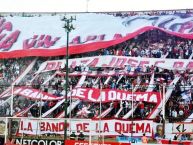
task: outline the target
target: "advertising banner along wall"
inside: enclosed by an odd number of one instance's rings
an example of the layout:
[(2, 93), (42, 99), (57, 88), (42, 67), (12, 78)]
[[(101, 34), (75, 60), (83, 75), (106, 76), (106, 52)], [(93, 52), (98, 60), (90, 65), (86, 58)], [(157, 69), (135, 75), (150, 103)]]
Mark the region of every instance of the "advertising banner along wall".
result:
[[(113, 45), (123, 42), (140, 34), (149, 30), (158, 29), (170, 34), (189, 39), (193, 39), (193, 16), (190, 14), (177, 14), (152, 16), (146, 15), (139, 15), (123, 17), (115, 16), (110, 14), (104, 13), (78, 13), (76, 14), (66, 14), (66, 17), (76, 16), (76, 21), (72, 22), (76, 29), (70, 33), (69, 42), (70, 46), (69, 50), (69, 54), (85, 53), (85, 52), (98, 50), (102, 48), (106, 48)], [(0, 43), (0, 50), (1, 54), (0, 58), (6, 58), (28, 56), (50, 56), (63, 55), (67, 52), (65, 51), (66, 45), (66, 35), (64, 35), (65, 32), (62, 26), (61, 17), (59, 14), (53, 16), (43, 15), (32, 16), (27, 17), (23, 16), (13, 16), (15, 17), (7, 16), (0, 19), (0, 34), (1, 38)]]

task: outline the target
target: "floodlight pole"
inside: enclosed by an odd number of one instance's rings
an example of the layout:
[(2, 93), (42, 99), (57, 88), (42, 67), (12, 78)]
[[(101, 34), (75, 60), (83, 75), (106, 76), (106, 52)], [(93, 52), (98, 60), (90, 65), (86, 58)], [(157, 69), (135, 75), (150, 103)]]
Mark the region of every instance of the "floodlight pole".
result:
[(68, 108), (67, 103), (68, 103), (67, 100), (69, 82), (68, 77), (69, 77), (68, 73), (69, 75), (69, 69), (68, 65), (69, 53), (68, 51), (69, 47), (69, 34), (73, 29), (74, 31), (74, 28), (72, 24), (72, 21), (76, 20), (76, 17), (72, 17), (72, 15), (70, 18), (66, 18), (65, 16), (60, 20), (62, 21), (66, 22), (65, 23), (63, 27), (65, 30), (67, 35), (66, 46), (66, 66), (65, 64), (66, 73), (65, 78), (66, 82), (64, 90), (65, 88), (65, 97), (64, 108), (65, 118), (64, 122), (65, 120), (64, 125), (64, 145), (65, 145), (65, 141), (67, 138), (67, 106)]

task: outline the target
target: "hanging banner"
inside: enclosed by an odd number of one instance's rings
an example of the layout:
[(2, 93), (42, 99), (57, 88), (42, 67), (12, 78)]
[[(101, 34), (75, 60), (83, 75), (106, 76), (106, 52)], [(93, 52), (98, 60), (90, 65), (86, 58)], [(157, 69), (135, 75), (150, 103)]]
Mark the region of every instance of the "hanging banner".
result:
[[(78, 134), (81, 130), (83, 131), (85, 135), (112, 135), (120, 135), (121, 131), (124, 135), (129, 136), (132, 134), (134, 136), (142, 136), (144, 132), (147, 136), (152, 136), (153, 122), (152, 120), (134, 121), (128, 121), (112, 119), (110, 120), (101, 120), (99, 123), (99, 120), (93, 120), (85, 119), (77, 120), (79, 119), (75, 120), (67, 120), (67, 130), (68, 136), (71, 132), (68, 130), (74, 131)], [(19, 133), (29, 134), (33, 135), (50, 133), (51, 134), (64, 134), (64, 132), (65, 124), (63, 119), (57, 120), (58, 119), (52, 120), (46, 120), (26, 119), (21, 119), (19, 127)], [(101, 129), (101, 134), (100, 132)]]
[[(84, 67), (101, 67), (120, 68), (125, 68), (126, 70), (126, 66), (135, 67), (140, 67), (143, 71), (143, 67), (144, 68), (148, 66), (150, 67), (152, 66), (156, 66), (160, 68), (171, 70), (176, 70), (193, 69), (193, 60), (179, 59), (174, 59), (154, 58), (148, 58), (136, 57), (116, 56), (110, 55), (112, 56), (104, 56), (88, 57), (72, 59), (69, 59), (69, 67), (73, 68), (77, 66)], [(65, 60), (51, 60), (53, 61), (48, 61), (44, 62), (40, 65), (39, 70), (35, 73), (45, 72), (55, 70), (59, 70), (65, 66)]]
[(160, 101), (160, 93), (158, 92), (134, 92), (132, 95), (132, 92), (120, 90), (107, 89), (99, 90), (101, 89), (81, 88), (76, 88), (78, 89), (74, 89), (70, 92), (72, 93), (67, 95), (70, 96), (78, 98), (85, 101), (96, 102), (94, 103), (99, 102), (97, 103), (101, 102), (103, 103), (117, 101), (125, 100), (128, 101), (132, 101), (132, 96), (134, 101), (143, 101), (153, 103), (159, 103)]
[[(125, 91), (121, 90), (103, 89), (103, 90), (91, 88), (77, 88), (68, 93), (68, 97), (72, 97), (87, 101), (94, 102), (100, 102), (105, 103), (115, 101), (122, 101), (120, 100), (132, 101), (132, 96), (134, 101), (143, 101), (153, 103), (159, 103), (160, 101), (160, 93), (158, 92), (135, 92), (132, 94), (132, 92)], [(65, 98), (63, 97), (58, 97), (51, 94), (49, 94), (40, 90), (24, 87), (17, 87), (19, 88), (14, 88), (13, 93), (15, 95), (20, 95), (20, 96), (34, 100), (41, 100), (46, 101), (61, 100)], [(2, 98), (6, 97), (11, 96), (11, 92), (8, 92), (8, 93), (2, 96)]]
[[(76, 16), (76, 21), (73, 21), (73, 25), (77, 28), (70, 33), (69, 42), (69, 54), (75, 54), (84, 53), (89, 51), (93, 51), (108, 47), (125, 41), (145, 32), (154, 29), (158, 29), (163, 31), (169, 34), (189, 39), (193, 39), (193, 16), (190, 14), (181, 13), (166, 15), (153, 15), (155, 16), (143, 15), (128, 16), (122, 17), (112, 15), (114, 14), (100, 13), (84, 13), (76, 14), (66, 14), (66, 17)], [(2, 37), (0, 41), (0, 50), (1, 54), (0, 58), (22, 57), (25, 56), (52, 56), (65, 55), (66, 41), (67, 39), (65, 34), (64, 36), (65, 31), (62, 26), (61, 16), (59, 13), (53, 16), (43, 15), (42, 16), (38, 14), (33, 16), (6, 16), (0, 19), (0, 33)]]
[[(23, 87), (17, 87), (19, 88), (14, 88), (13, 93), (15, 95), (17, 95), (27, 98), (34, 100), (40, 100), (47, 101), (60, 100), (65, 98), (62, 97), (58, 97), (51, 94), (49, 94), (40, 90), (35, 89), (31, 88)], [(9, 92), (3, 95), (2, 98), (6, 97), (11, 96), (11, 91), (9, 91)]]

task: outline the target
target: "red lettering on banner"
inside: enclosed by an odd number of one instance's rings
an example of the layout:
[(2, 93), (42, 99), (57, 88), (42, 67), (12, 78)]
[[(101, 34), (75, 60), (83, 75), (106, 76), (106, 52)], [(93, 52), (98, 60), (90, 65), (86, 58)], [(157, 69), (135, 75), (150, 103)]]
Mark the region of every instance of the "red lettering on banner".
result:
[(72, 62), (70, 66), (70, 68), (74, 68), (78, 65), (76, 65), (76, 61), (75, 60), (73, 61)]
[(86, 42), (95, 40), (97, 37), (96, 35), (91, 35), (93, 36), (87, 36), (86, 41), (82, 43), (86, 43)]
[(20, 130), (23, 130), (23, 121), (21, 121), (20, 124)]
[(187, 69), (192, 69), (193, 67), (193, 62), (189, 62), (187, 66)]
[(94, 58), (94, 60), (92, 60), (92, 62), (88, 64), (88, 66), (93, 67), (95, 67), (97, 64), (99, 60), (99, 58)]
[(193, 22), (191, 21), (183, 23), (182, 23), (180, 28), (179, 31), (181, 33), (186, 33), (184, 32), (188, 29), (192, 29), (193, 27)]
[(131, 123), (130, 126), (130, 130), (127, 132), (134, 133), (136, 132), (136, 127), (134, 130), (134, 128), (136, 124), (135, 123)]
[[(105, 89), (100, 93), (99, 89), (95, 89), (81, 88), (76, 88), (78, 89), (73, 89), (71, 95), (73, 97), (79, 97), (77, 98), (82, 99), (93, 102), (97, 102), (102, 101), (102, 103), (107, 102), (109, 102), (119, 100), (126, 100), (131, 101), (132, 99), (132, 93), (130, 92), (123, 91), (117, 90), (113, 90)], [(160, 94), (156, 92), (137, 92), (133, 94), (133, 97), (135, 101), (142, 101), (156, 103), (160, 102)], [(99, 97), (100, 95), (101, 97), (101, 98)]]
[(85, 64), (89, 61), (91, 60), (89, 59), (84, 59), (86, 60), (81, 60), (81, 63)]
[(83, 131), (85, 132), (89, 132), (88, 125), (89, 127), (89, 123), (83, 123)]
[(117, 132), (121, 133), (122, 129), (121, 127), (121, 123), (117, 122), (115, 122), (115, 127), (114, 125), (115, 131), (116, 132)]
[(76, 126), (77, 133), (81, 131), (82, 129), (83, 131), (83, 125), (81, 123), (77, 123)]
[(115, 62), (116, 62), (117, 58), (116, 57), (112, 57), (112, 58), (109, 64), (102, 64), (102, 67), (112, 67)]
[(151, 133), (151, 126), (148, 122), (145, 129), (145, 132), (148, 133), (148, 132)]
[(67, 128), (69, 127), (69, 123), (68, 123), (65, 125), (64, 122), (59, 122), (59, 131), (64, 131), (65, 126)]
[(40, 129), (41, 131), (45, 131), (46, 130), (45, 127), (45, 122), (41, 122), (40, 125)]
[(99, 41), (101, 41), (105, 39), (105, 34), (100, 35), (98, 37)]
[(136, 133), (140, 132), (144, 132), (144, 123), (138, 124), (140, 123), (136, 123)]
[(0, 19), (0, 34), (3, 30), (10, 31), (12, 30), (12, 23), (10, 22), (4, 22), (7, 20), (3, 19)]
[(137, 67), (138, 61), (134, 59), (130, 59), (129, 58), (128, 63), (131, 67)]
[(184, 62), (174, 62), (173, 68), (182, 68), (184, 64)]
[(123, 37), (122, 34), (114, 34), (113, 39), (119, 39)]
[(40, 35), (38, 40), (38, 35), (34, 35), (32, 38), (24, 40), (23, 43), (23, 49), (37, 48), (41, 47), (46, 48), (48, 48), (55, 45), (55, 43), (61, 38), (59, 37), (55, 37), (52, 41), (52, 36), (48, 35)]
[(140, 66), (141, 67), (145, 67), (146, 64), (149, 64), (149, 61), (140, 61), (139, 67)]
[[(11, 34), (5, 38), (5, 40), (0, 42), (0, 49), (6, 49), (6, 50), (11, 48), (12, 46), (17, 40), (19, 36), (20, 32), (21, 31), (17, 30), (13, 32)], [(1, 40), (7, 35), (5, 34), (1, 34), (0, 36)]]
[(121, 133), (119, 132), (128, 133), (145, 133), (143, 132), (147, 133), (151, 133), (151, 127), (149, 123), (145, 124), (146, 123), (133, 123), (135, 122), (131, 123), (125, 123), (115, 122), (115, 127), (114, 125), (115, 129), (115, 132)]
[[(64, 126), (65, 128), (64, 123), (65, 122), (54, 123), (56, 122), (52, 123), (46, 122), (41, 122), (40, 125), (40, 131), (44, 131), (42, 132), (46, 131), (55, 132), (59, 132), (64, 131)], [(68, 122), (66, 127), (70, 126), (69, 125)]]
[(127, 58), (118, 58), (115, 64), (114, 63), (114, 67), (117, 67), (124, 68), (124, 66), (127, 60)]
[[(32, 126), (31, 122), (29, 122), (27, 128), (26, 127), (27, 131), (34, 131), (32, 130)], [(25, 131), (25, 128), (24, 129)]]
[(49, 123), (46, 123), (45, 131), (51, 131), (51, 127)]
[[(37, 41), (36, 38), (37, 40), (38, 35), (34, 35), (32, 38), (32, 40), (28, 39), (23, 41), (23, 49), (28, 49), (33, 47), (33, 45), (34, 47)], [(29, 42), (30, 41), (32, 42)]]
[(59, 70), (61, 68), (62, 62), (48, 62), (45, 68), (44, 67), (44, 71), (55, 70)]
[(107, 124), (105, 121), (104, 126), (104, 132), (109, 132), (108, 122)]
[(86, 37), (85, 41), (81, 42), (81, 39), (84, 39), (79, 36), (74, 37), (70, 43), (71, 44), (78, 44), (85, 43), (91, 41), (97, 41), (95, 42), (99, 41), (103, 41), (105, 38), (105, 34), (100, 34), (102, 35), (90, 35)]
[(51, 123), (52, 131), (57, 132), (59, 131), (59, 127), (58, 123)]
[(58, 62), (56, 66), (55, 70), (60, 70), (61, 68), (62, 62)]
[(159, 63), (165, 63), (165, 61), (156, 61), (155, 64), (156, 67)]
[(16, 95), (18, 95), (22, 96), (26, 98), (30, 98), (36, 100), (42, 99), (43, 100), (58, 100), (63, 99), (61, 98), (63, 97), (59, 98), (53, 95), (49, 94), (45, 92), (40, 91), (40, 90), (23, 87), (19, 87), (21, 88), (15, 88), (13, 93)]
[(76, 36), (75, 39), (74, 37), (70, 43), (71, 44), (80, 44), (80, 36)]

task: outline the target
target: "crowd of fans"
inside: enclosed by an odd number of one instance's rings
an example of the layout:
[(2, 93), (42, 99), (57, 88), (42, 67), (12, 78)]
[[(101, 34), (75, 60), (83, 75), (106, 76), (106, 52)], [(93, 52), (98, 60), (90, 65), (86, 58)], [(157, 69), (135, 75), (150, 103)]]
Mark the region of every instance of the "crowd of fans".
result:
[[(113, 71), (118, 72), (121, 70), (126, 70), (128, 74), (131, 70), (135, 72), (133, 76), (126, 75), (121, 77), (118, 73), (114, 76), (104, 76), (100, 77), (96, 76), (95, 77), (87, 76), (83, 83), (80, 86), (84, 88), (113, 89), (128, 91), (140, 91), (145, 92), (148, 87), (152, 87), (153, 91), (159, 92), (163, 89), (159, 85), (165, 83), (168, 85), (174, 80), (176, 73), (182, 77), (175, 86), (171, 96), (167, 102), (166, 107), (166, 115), (170, 122), (181, 121), (187, 118), (192, 112), (193, 104), (192, 100), (193, 100), (191, 85), (192, 85), (191, 76), (189, 71), (178, 72), (170, 70), (162, 69), (152, 66), (151, 67), (147, 66), (144, 68), (139, 67), (133, 68), (127, 66), (123, 68), (88, 68), (89, 71), (97, 71), (99, 75), (104, 71)], [(151, 30), (140, 35), (134, 38), (117, 45), (111, 46), (111, 47), (92, 52), (70, 56), (70, 58), (76, 58), (92, 56), (106, 55), (129, 56), (136, 57), (159, 58), (188, 59), (192, 55), (193, 41), (191, 40), (185, 39), (173, 36), (170, 35), (158, 30)], [(48, 58), (39, 58), (33, 68), (17, 86), (25, 86), (40, 90), (56, 96), (61, 97), (65, 95), (65, 69), (59, 70), (60, 74), (54, 76), (52, 80), (46, 81), (57, 72), (55, 71), (45, 72), (38, 75), (31, 81), (39, 67), (41, 63), (47, 60), (58, 59), (62, 59), (62, 57), (52, 57)], [(132, 109), (131, 101), (116, 101), (108, 103), (102, 103), (100, 108), (100, 103), (93, 103), (82, 100), (72, 111), (69, 116), (74, 118), (89, 118), (98, 117), (102, 113), (109, 108), (114, 108), (103, 118), (121, 118)], [(1, 86), (0, 90), (1, 94), (6, 88), (5, 86), (10, 86), (13, 81), (22, 73), (34, 58), (20, 58), (16, 59), (7, 59), (2, 61), (0, 65), (0, 71), (1, 75), (0, 82)], [(23, 116), (28, 116), (39, 117), (54, 106), (58, 101), (36, 101), (25, 99), (20, 96), (16, 96), (14, 99), (13, 111), (14, 115), (29, 107), (30, 107), (29, 111), (24, 113)], [(152, 111), (154, 109), (156, 104), (144, 102), (133, 102), (137, 107), (134, 112), (133, 119), (145, 119)], [(10, 116), (10, 101), (7, 102), (0, 106), (0, 116)], [(82, 76), (70, 76), (68, 90), (75, 88)], [(57, 117), (57, 115), (61, 113), (64, 107), (64, 102), (48, 116), (51, 117)], [(70, 73), (75, 72), (84, 72), (86, 69), (82, 66), (77, 66), (74, 68), (70, 68)], [(150, 80), (153, 73), (155, 73), (154, 82), (151, 86), (149, 86)], [(160, 122), (162, 121), (162, 112), (155, 119), (155, 121)], [(189, 99), (184, 99), (182, 95), (189, 95)], [(116, 115), (120, 108), (123, 108), (117, 117)], [(73, 97), (72, 102), (77, 101)], [(183, 89), (186, 87), (190, 87), (187, 89)], [(69, 100), (68, 105), (71, 104)], [(166, 86), (166, 92), (168, 89)]]

